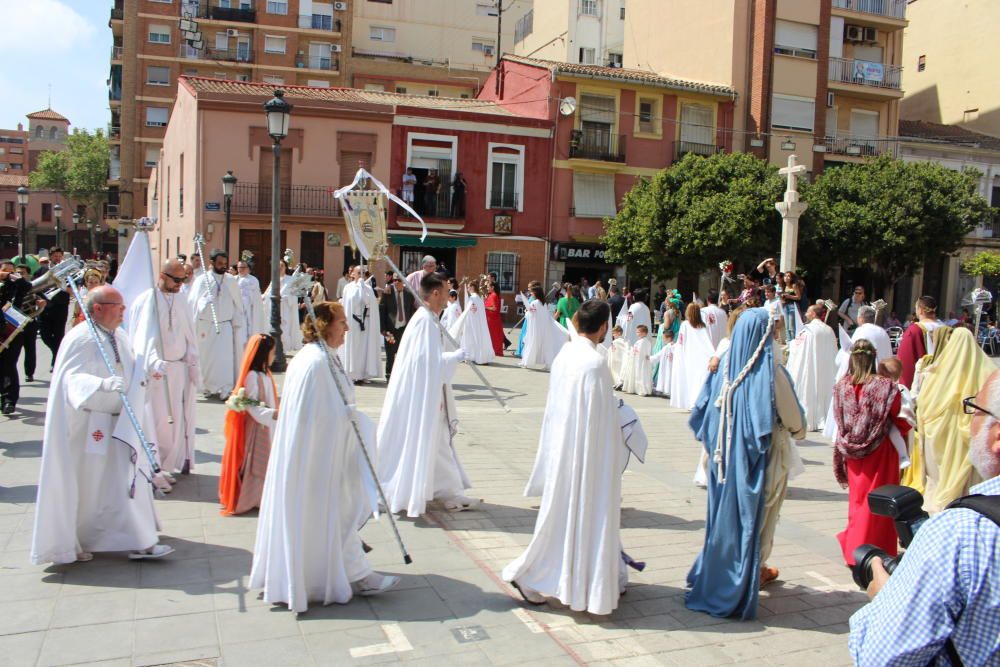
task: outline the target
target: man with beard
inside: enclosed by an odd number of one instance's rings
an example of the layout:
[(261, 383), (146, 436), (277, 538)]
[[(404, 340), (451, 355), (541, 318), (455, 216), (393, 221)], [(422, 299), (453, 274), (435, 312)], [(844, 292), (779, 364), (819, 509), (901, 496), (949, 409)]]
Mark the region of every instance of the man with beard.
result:
[(246, 335), (244, 324), (245, 319), (241, 294), (236, 278), (227, 273), (228, 257), (224, 251), (217, 249), (211, 253), (210, 270), (201, 272), (195, 279), (187, 296), (194, 315), (202, 380), (202, 388), (206, 397), (214, 395), (224, 399), (229, 395), (235, 383), (238, 370), (238, 361), (242, 356)]

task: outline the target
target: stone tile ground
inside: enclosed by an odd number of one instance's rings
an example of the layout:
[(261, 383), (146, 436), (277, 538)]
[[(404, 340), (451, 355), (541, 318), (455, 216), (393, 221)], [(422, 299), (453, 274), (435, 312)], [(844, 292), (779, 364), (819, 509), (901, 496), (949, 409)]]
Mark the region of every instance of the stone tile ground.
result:
[[(486, 501), (481, 511), (457, 514), (431, 512), (423, 518), (398, 522), (414, 564), (403, 566), (387, 525), (371, 521), (362, 534), (376, 549), (371, 555), (376, 568), (403, 575), (402, 589), (380, 597), (312, 609), (300, 616), (264, 603), (247, 587), (257, 517), (219, 517), (216, 503), (224, 408), (218, 402), (198, 403), (199, 439), (196, 470), (158, 505), (166, 541), (178, 551), (162, 562), (135, 563), (116, 555), (100, 555), (91, 563), (45, 568), (28, 565), (48, 374), (23, 389), (21, 418), (0, 422), (0, 665), (206, 665), (245, 666), (384, 664), (557, 666), (579, 664), (643, 667), (649, 665), (849, 665), (847, 646), (848, 618), (866, 599), (854, 588), (834, 537), (846, 520), (846, 495), (832, 479), (829, 445), (816, 437), (800, 445), (807, 471), (791, 483), (771, 561), (781, 569), (781, 582), (762, 592), (758, 620), (738, 623), (688, 611), (683, 604), (684, 579), (702, 541), (706, 496), (690, 482), (700, 452), (686, 425), (687, 415), (658, 398), (631, 398), (651, 439), (647, 464), (625, 473), (622, 541), (631, 555), (649, 564), (643, 573), (631, 573), (631, 584), (617, 611), (606, 618), (574, 613), (557, 605), (526, 607), (499, 578), (499, 571), (528, 544), (538, 503), (520, 495), (533, 463), (549, 375), (518, 368), (510, 357), (483, 369), (510, 404), (511, 413), (504, 413), (465, 366), (455, 379), (461, 427), (456, 443), (477, 495)], [(378, 383), (358, 389), (359, 408), (377, 420), (385, 389)]]

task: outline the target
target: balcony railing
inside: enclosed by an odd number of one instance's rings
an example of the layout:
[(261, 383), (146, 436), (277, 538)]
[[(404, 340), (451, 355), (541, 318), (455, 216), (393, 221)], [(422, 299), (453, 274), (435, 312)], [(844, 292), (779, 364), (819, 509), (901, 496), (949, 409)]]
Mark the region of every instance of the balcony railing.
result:
[(905, 13), (907, 0), (833, 0), (833, 6), (837, 8), (846, 9), (859, 12), (898, 19), (905, 19)]
[(117, 219), (119, 216), (119, 208), (118, 204), (111, 204), (109, 203), (104, 205), (103, 216), (104, 219)]
[(333, 56), (328, 57), (310, 56), (310, 57), (296, 59), (300, 67), (307, 67), (311, 69), (324, 70), (339, 70), (339, 61), (337, 57)]
[[(437, 194), (432, 198), (428, 199), (425, 193), (417, 191), (415, 200), (412, 205), (415, 211), (424, 217), (451, 219), (461, 219), (465, 217), (465, 207), (468, 201), (452, 202), (452, 187), (442, 184)], [(410, 218), (409, 214), (402, 209), (398, 209), (400, 217)]]
[(830, 57), (829, 62), (829, 80), (886, 89), (900, 90), (902, 67), (862, 60), (837, 58)]
[(513, 192), (502, 191), (500, 192), (490, 192), (490, 209), (517, 209), (520, 199), (519, 193)]
[(608, 132), (589, 130), (574, 130), (571, 135), (570, 146), (570, 158), (576, 158), (617, 162), (625, 162), (625, 135), (616, 136)]
[(121, 60), (123, 56), (123, 46), (112, 46), (111, 59), (114, 60)]
[(116, 4), (116, 6), (110, 9), (110, 20), (123, 20), (124, 16), (124, 11), (123, 6)]
[(681, 140), (676, 143), (675, 148), (676, 159), (679, 160), (685, 155), (689, 153), (705, 156), (709, 156), (723, 151), (723, 147), (717, 145), (686, 141)]
[(310, 15), (299, 15), (299, 28), (340, 32), (341, 30), (341, 21), (328, 15), (319, 15), (314, 14)]
[[(282, 214), (292, 215), (338, 217), (341, 215), (338, 202), (332, 195), (333, 188), (324, 186), (308, 186), (280, 185), (279, 189), (280, 209)], [(272, 210), (272, 184), (237, 183), (235, 187), (232, 206), (234, 212), (252, 214), (270, 214)]]
[(857, 157), (874, 157), (884, 154), (896, 156), (898, 152), (898, 138), (877, 138), (842, 136), (827, 136), (825, 140), (826, 152), (830, 154)]
[(208, 19), (239, 22), (254, 23), (256, 20), (256, 11), (252, 9), (234, 8), (227, 8), (209, 5), (208, 1), (199, 5), (198, 17)]
[(237, 62), (253, 62), (254, 58), (254, 51), (248, 48), (226, 48), (224, 49), (209, 47), (204, 50), (204, 58), (211, 60)]
[(121, 164), (120, 159), (116, 159), (112, 158), (109, 163), (109, 169), (108, 176), (109, 180), (115, 181), (120, 179), (121, 173)]
[(108, 125), (107, 130), (107, 134), (108, 138), (113, 140), (120, 139), (121, 135), (121, 127), (118, 125)]

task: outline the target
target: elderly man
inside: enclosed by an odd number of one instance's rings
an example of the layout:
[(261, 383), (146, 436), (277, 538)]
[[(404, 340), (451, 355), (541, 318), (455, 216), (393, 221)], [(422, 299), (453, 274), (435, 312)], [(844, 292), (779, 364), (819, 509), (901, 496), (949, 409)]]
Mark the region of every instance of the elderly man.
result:
[(242, 298), (235, 278), (227, 273), (228, 257), (223, 250), (214, 250), (211, 255), (212, 264), (209, 271), (204, 271), (195, 278), (187, 297), (194, 314), (202, 379), (202, 388), (207, 398), (213, 395), (225, 400), (234, 387), (246, 339)]
[(787, 364), (787, 370), (793, 381), (798, 398), (803, 407), (808, 430), (813, 431), (823, 428), (832, 398), (832, 391), (837, 370), (837, 341), (832, 331), (821, 319), (823, 308), (812, 304), (806, 311), (806, 324), (789, 344), (789, 356)]
[(426, 276), (436, 272), (437, 266), (437, 261), (433, 256), (427, 255), (422, 258), (421, 269), (413, 272), (406, 277), (407, 281), (416, 293), (420, 294), (421, 282)]
[[(122, 396), (126, 394), (139, 419), (143, 420), (145, 400), (144, 373), (134, 360), (126, 333), (119, 328), (126, 308), (121, 294), (111, 286), (102, 286), (89, 291), (84, 306), (96, 326), (97, 339), (88, 325), (75, 326), (67, 335), (51, 381), (46, 410), (41, 466), (30, 560), (36, 564), (52, 563), (59, 564), (91, 560), (94, 552), (130, 551), (132, 559), (160, 558), (174, 551), (171, 547), (158, 544), (158, 524), (154, 509), (149, 466), (130, 420), (124, 412)], [(114, 365), (115, 373), (109, 373), (98, 346), (102, 347)], [(145, 419), (144, 431), (151, 432)]]
[(131, 307), (128, 319), (129, 336), (136, 362), (153, 381), (148, 387), (147, 396), (156, 430), (150, 435), (156, 443), (162, 474), (156, 481), (158, 487), (167, 492), (175, 481), (174, 471), (188, 472), (194, 459), (195, 413), (195, 393), (201, 380), (196, 337), (193, 318), (184, 298), (179, 292), (184, 280), (183, 266), (179, 260), (171, 259), (164, 264), (156, 287), (141, 294)]

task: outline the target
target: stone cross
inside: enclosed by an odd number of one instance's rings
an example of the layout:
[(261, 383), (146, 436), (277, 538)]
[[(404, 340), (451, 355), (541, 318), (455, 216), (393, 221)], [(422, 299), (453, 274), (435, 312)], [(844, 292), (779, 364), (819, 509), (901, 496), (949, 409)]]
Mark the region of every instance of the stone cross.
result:
[(797, 259), (797, 248), (799, 219), (801, 215), (808, 207), (807, 203), (799, 201), (799, 194), (797, 188), (797, 179), (800, 174), (804, 174), (807, 170), (804, 165), (796, 165), (796, 155), (789, 155), (787, 167), (779, 169), (779, 174), (787, 178), (787, 183), (783, 201), (775, 204), (775, 208), (783, 216), (782, 235), (779, 269), (783, 272), (795, 270)]

